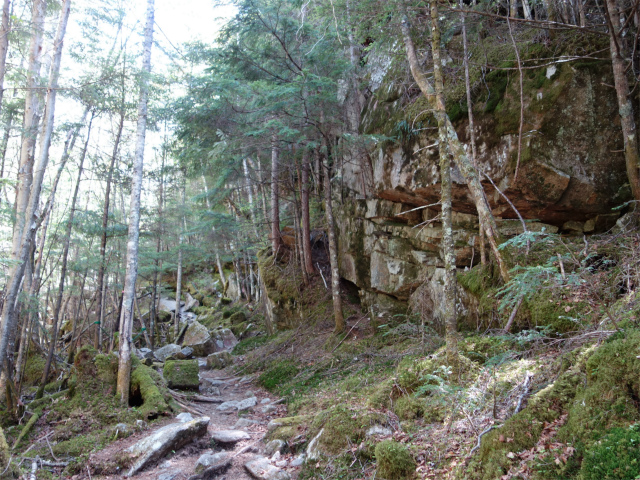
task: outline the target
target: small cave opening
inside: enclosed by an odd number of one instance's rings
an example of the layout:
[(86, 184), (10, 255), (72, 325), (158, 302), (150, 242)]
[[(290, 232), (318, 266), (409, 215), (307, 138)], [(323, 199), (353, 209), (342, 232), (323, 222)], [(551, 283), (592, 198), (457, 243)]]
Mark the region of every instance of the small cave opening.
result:
[(141, 393), (139, 389), (134, 389), (130, 392), (129, 399), (129, 407), (138, 407), (142, 406), (144, 402)]
[(361, 301), (359, 293), (360, 289), (356, 284), (348, 280), (341, 277), (341, 287), (343, 292), (346, 296), (350, 303), (361, 307)]

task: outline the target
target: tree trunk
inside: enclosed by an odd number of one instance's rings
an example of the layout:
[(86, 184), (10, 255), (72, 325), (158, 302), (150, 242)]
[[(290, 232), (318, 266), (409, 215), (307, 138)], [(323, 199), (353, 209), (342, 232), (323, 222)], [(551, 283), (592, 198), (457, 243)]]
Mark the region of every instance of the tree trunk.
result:
[(122, 327), (120, 332), (119, 363), (117, 381), (117, 394), (122, 405), (127, 405), (129, 398), (131, 367), (131, 337), (133, 322), (133, 303), (137, 278), (140, 211), (140, 206), (147, 113), (149, 78), (151, 67), (151, 50), (153, 39), (154, 11), (154, 0), (147, 0), (147, 16), (145, 30), (142, 77), (138, 110), (138, 117), (136, 137), (136, 148), (130, 207), (130, 218), (127, 249), (127, 264), (125, 282), (123, 294)]
[[(100, 259), (100, 263), (97, 281), (97, 312), (103, 311), (103, 297), (102, 295), (106, 266), (105, 262), (106, 256), (107, 232), (110, 201), (110, 195), (113, 172), (123, 129), (125, 119), (124, 104), (120, 113), (120, 119), (107, 176), (104, 201), (102, 220), (101, 238), (99, 251)], [(102, 326), (100, 318), (95, 328), (94, 343), (95, 348), (101, 350), (100, 333)]]
[(345, 323), (342, 308), (342, 304), (340, 292), (340, 278), (339, 273), (337, 244), (334, 219), (332, 205), (332, 193), (330, 167), (330, 161), (331, 155), (328, 141), (324, 143), (327, 148), (327, 154), (325, 158), (324, 173), (324, 191), (325, 209), (327, 225), (330, 257), (331, 273), (332, 299), (333, 305), (335, 326), (334, 333), (342, 333), (345, 329)]
[[(469, 122), (469, 135), (471, 147), (471, 159), (474, 167), (477, 171), (477, 156), (474, 119), (469, 70), (468, 45), (466, 23), (466, 14), (461, 12), (461, 20), (464, 52), (463, 61), (465, 73), (465, 82), (467, 105), (467, 110)], [(482, 219), (483, 218), (479, 217), (479, 235), (480, 245), (479, 247), (482, 265), (486, 265), (485, 231)], [(463, 2), (460, 0), (460, 8), (463, 9)]]
[(271, 141), (272, 156), (271, 175), (271, 241), (273, 256), (277, 255), (281, 245), (279, 209), (279, 183), (278, 179), (279, 169), (279, 149), (277, 136), (273, 134)]
[(176, 290), (176, 306), (174, 312), (174, 343), (178, 341), (178, 337), (180, 328), (181, 308), (181, 301), (182, 271), (182, 266), (183, 256), (182, 249), (183, 239), (183, 235), (180, 235), (178, 250), (178, 260)]
[[(39, 159), (33, 170), (35, 173), (30, 191), (29, 199), (21, 221), (17, 217), (16, 226), (23, 225), (23, 232), (19, 237), (18, 250), (12, 253), (12, 259), (17, 261), (11, 269), (6, 287), (5, 301), (2, 313), (2, 332), (0, 336), (0, 370), (4, 369), (4, 364), (10, 332), (16, 328), (15, 305), (31, 245), (32, 233), (36, 225), (36, 212), (40, 202), (40, 194), (45, 172), (49, 158), (49, 149), (53, 127), (56, 98), (63, 42), (70, 10), (71, 0), (65, 0), (62, 10), (54, 44), (55, 48), (54, 57), (49, 79), (49, 86), (47, 94), (46, 117), (43, 123), (42, 135)], [(33, 9), (34, 29), (36, 38), (44, 17), (44, 6), (42, 0), (35, 0)], [(25, 137), (32, 133), (32, 125), (26, 132)], [(40, 42), (33, 42), (38, 46)], [(24, 221), (29, 218), (29, 222)]]
[(626, 70), (621, 32), (620, 12), (616, 0), (606, 0), (605, 4), (607, 11), (612, 67), (622, 129), (624, 150), (627, 174), (634, 199), (640, 201), (640, 158), (638, 148), (637, 132), (634, 117), (634, 113)]
[(60, 272), (60, 278), (56, 302), (53, 313), (53, 325), (51, 342), (40, 386), (35, 398), (41, 398), (44, 392), (44, 388), (47, 383), (56, 343), (59, 324), (59, 316), (61, 309), (65, 283), (69, 250), (76, 204), (83, 171), (83, 166), (89, 144), (93, 115), (89, 123), (84, 148), (81, 156), (78, 168), (78, 174), (75, 188), (71, 203), (71, 207), (67, 221), (63, 247), (63, 251)]
[[(14, 114), (14, 110), (9, 110), (7, 121), (5, 126), (5, 130), (0, 151), (0, 179), (5, 177), (4, 173), (6, 157), (7, 149), (10, 137)], [(0, 202), (1, 204), (4, 187), (3, 184), (0, 184)]]
[(451, 164), (447, 140), (446, 109), (444, 97), (444, 88), (440, 47), (440, 34), (437, 4), (435, 0), (431, 0), (431, 38), (434, 69), (434, 78), (436, 98), (436, 115), (439, 133), (439, 149), (441, 181), (442, 226), (443, 234), (441, 244), (444, 260), (445, 275), (444, 280), (444, 319), (446, 334), (446, 346), (447, 362), (457, 375), (458, 369), (457, 326), (456, 298), (456, 272), (452, 217), (452, 197)]
[[(445, 119), (447, 134), (447, 141), (450, 151), (472, 194), (478, 213), (481, 218), (489, 241), (502, 277), (506, 283), (509, 279), (509, 271), (505, 256), (497, 247), (501, 242), (501, 237), (490, 209), (476, 170), (469, 159), (463, 146), (459, 140), (456, 132), (448, 116), (445, 114)], [(425, 96), (432, 109), (436, 110), (435, 90), (421, 70), (411, 35), (407, 18), (402, 21), (402, 29), (409, 63), (412, 74), (421, 91)]]
[(301, 199), (302, 221), (302, 241), (304, 260), (304, 267), (308, 275), (312, 275), (315, 270), (313, 265), (311, 245), (310, 242), (310, 224), (309, 201), (310, 192), (309, 177), (310, 162), (309, 155), (309, 150), (303, 151), (301, 178)]

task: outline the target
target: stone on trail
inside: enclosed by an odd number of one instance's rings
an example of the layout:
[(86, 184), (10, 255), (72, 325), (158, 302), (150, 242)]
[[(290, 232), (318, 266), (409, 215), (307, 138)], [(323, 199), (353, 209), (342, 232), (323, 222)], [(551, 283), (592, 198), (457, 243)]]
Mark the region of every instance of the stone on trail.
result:
[(230, 400), (232, 401), (228, 401), (221, 404), (217, 407), (215, 408), (219, 411), (222, 411), (237, 410), (237, 406), (239, 402), (234, 400)]
[(211, 438), (217, 444), (224, 446), (230, 446), (241, 441), (248, 440), (252, 437), (246, 432), (241, 430), (220, 430), (212, 433)]
[(304, 463), (306, 459), (306, 455), (304, 454), (300, 454), (291, 461), (290, 465), (294, 467), (300, 466)]
[(266, 444), (264, 452), (265, 456), (271, 457), (273, 455), (277, 452), (281, 453), (284, 451), (286, 444), (283, 440), (275, 439)]
[(186, 422), (194, 420), (193, 419), (193, 417), (190, 413), (184, 412), (177, 415), (176, 418), (178, 420), (181, 422)]
[(169, 360), (171, 361), (166, 361), (163, 370), (163, 375), (169, 388), (198, 390), (199, 386), (199, 368), (197, 360)]
[(219, 352), (213, 353), (207, 356), (207, 367), (211, 369), (222, 369), (232, 364), (233, 360), (231, 354), (227, 351), (223, 351)]
[(256, 420), (244, 418), (241, 418), (234, 424), (233, 429), (240, 429), (252, 426), (253, 425), (258, 425), (262, 422), (260, 422)]
[(187, 328), (182, 340), (183, 347), (189, 347), (193, 349), (193, 355), (203, 357), (220, 350), (216, 347), (216, 343), (212, 338), (207, 328), (203, 325), (196, 321), (193, 321)]
[(167, 472), (169, 473), (164, 473), (158, 476), (157, 479), (158, 480), (174, 480), (178, 476), (179, 472)]
[(257, 403), (257, 399), (255, 396), (251, 397), (250, 397), (238, 402), (237, 407), (239, 411), (248, 409), (253, 407), (258, 404)]
[(273, 413), (273, 412), (277, 411), (277, 407), (274, 405), (269, 404), (264, 406), (260, 409), (263, 414)]
[(202, 473), (206, 471), (211, 474), (212, 467), (216, 467), (217, 473), (220, 473), (230, 467), (232, 461), (230, 452), (219, 452), (212, 454), (206, 453), (200, 456), (196, 463), (194, 471), (197, 473)]
[(156, 350), (155, 353), (156, 358), (162, 362), (164, 362), (167, 358), (180, 352), (183, 348), (176, 344), (168, 344)]
[(202, 417), (185, 423), (176, 423), (168, 425), (157, 430), (153, 433), (134, 444), (125, 451), (129, 455), (133, 462), (132, 466), (126, 476), (131, 477), (152, 463), (162, 458), (171, 452), (176, 451), (183, 446), (206, 433), (210, 418), (208, 417)]
[(288, 473), (273, 465), (270, 462), (266, 457), (260, 457), (260, 456), (244, 464), (245, 468), (251, 476), (258, 480), (289, 480), (290, 478)]

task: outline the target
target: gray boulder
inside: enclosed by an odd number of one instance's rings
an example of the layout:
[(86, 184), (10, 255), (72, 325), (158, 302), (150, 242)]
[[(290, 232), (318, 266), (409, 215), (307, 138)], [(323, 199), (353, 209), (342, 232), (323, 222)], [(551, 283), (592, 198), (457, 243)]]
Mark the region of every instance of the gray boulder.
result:
[(214, 339), (216, 346), (216, 350), (214, 351), (230, 350), (238, 344), (238, 340), (230, 329), (223, 328), (213, 332)]
[(155, 351), (155, 356), (159, 361), (164, 362), (170, 357), (181, 352), (182, 348), (176, 344), (168, 344), (160, 348)]
[(209, 333), (208, 329), (203, 325), (196, 321), (194, 321), (188, 325), (183, 337), (182, 342), (183, 347), (189, 347), (193, 349), (193, 354), (196, 356), (203, 357), (208, 355), (217, 351), (216, 344)]
[(199, 437), (203, 436), (206, 432), (210, 419), (209, 417), (202, 417), (185, 423), (176, 423), (168, 425), (157, 430), (153, 433), (134, 444), (125, 451), (131, 458), (133, 462), (132, 466), (125, 476), (129, 477), (135, 475), (151, 463), (156, 461), (162, 458), (172, 451), (176, 451), (188, 443)]
[(185, 299), (186, 297), (186, 301), (184, 307), (183, 306), (183, 311), (187, 312), (188, 311), (199, 306), (200, 306), (200, 302), (196, 299), (192, 297), (189, 293), (187, 293)]
[(207, 367), (211, 369), (221, 369), (225, 368), (233, 363), (233, 359), (231, 355), (228, 351), (219, 351), (211, 354), (207, 356)]

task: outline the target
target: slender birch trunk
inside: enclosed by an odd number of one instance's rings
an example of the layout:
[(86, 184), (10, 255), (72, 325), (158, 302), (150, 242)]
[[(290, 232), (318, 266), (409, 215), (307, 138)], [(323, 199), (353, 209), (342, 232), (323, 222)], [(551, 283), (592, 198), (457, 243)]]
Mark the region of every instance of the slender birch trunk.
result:
[(310, 221), (309, 202), (310, 190), (309, 179), (310, 161), (309, 156), (310, 154), (308, 150), (304, 150), (302, 160), (301, 183), (301, 199), (302, 221), (302, 241), (304, 260), (304, 268), (308, 275), (312, 275), (315, 270), (313, 265), (311, 244), (310, 241)]
[[(36, 214), (40, 201), (40, 195), (45, 172), (49, 158), (49, 150), (53, 128), (56, 98), (63, 43), (70, 11), (71, 0), (65, 0), (62, 10), (58, 27), (54, 42), (55, 50), (49, 78), (46, 107), (46, 117), (43, 123), (39, 158), (35, 168), (28, 203), (23, 216), (23, 231), (20, 237), (19, 250), (13, 253), (13, 259), (17, 260), (16, 265), (10, 271), (2, 314), (2, 331), (0, 335), (0, 370), (4, 368), (4, 364), (10, 333), (16, 327), (15, 304), (18, 295), (31, 245), (32, 233), (38, 224)], [(42, 0), (34, 0), (34, 27), (37, 33), (42, 18), (44, 14), (44, 6)]]
[(130, 207), (130, 218), (127, 249), (127, 265), (123, 297), (122, 320), (122, 328), (120, 332), (119, 363), (117, 381), (117, 394), (122, 405), (127, 405), (129, 398), (131, 367), (131, 336), (133, 324), (133, 304), (137, 277), (140, 212), (140, 201), (142, 184), (144, 152), (146, 128), (149, 79), (151, 68), (151, 51), (153, 39), (154, 13), (154, 0), (147, 0), (147, 16), (145, 30), (144, 48), (142, 70), (142, 77), (138, 110), (138, 120), (136, 138), (136, 148)]
[(340, 292), (340, 281), (338, 259), (337, 244), (332, 204), (332, 189), (330, 180), (331, 176), (330, 171), (331, 166), (329, 162), (331, 155), (328, 141), (324, 141), (327, 149), (327, 154), (325, 158), (324, 173), (324, 189), (325, 211), (327, 224), (329, 247), (331, 271), (332, 301), (333, 305), (335, 326), (334, 333), (340, 333), (346, 329), (342, 308), (342, 304)]
[(279, 173), (279, 149), (277, 136), (273, 134), (271, 141), (272, 158), (271, 173), (271, 241), (273, 256), (277, 255), (281, 245), (279, 209), (279, 183), (278, 179)]

